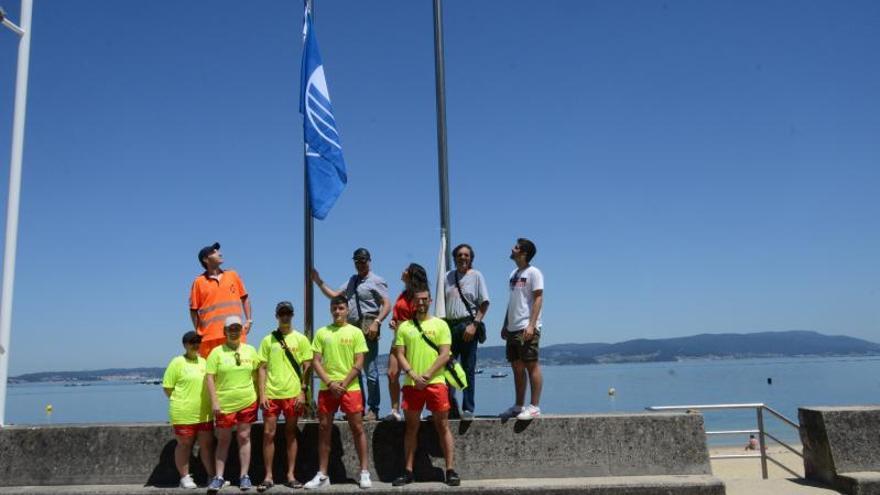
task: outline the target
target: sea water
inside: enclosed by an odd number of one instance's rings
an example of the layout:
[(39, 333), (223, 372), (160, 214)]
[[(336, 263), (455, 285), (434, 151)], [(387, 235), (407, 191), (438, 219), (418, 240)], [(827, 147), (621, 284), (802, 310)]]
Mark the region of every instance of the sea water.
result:
[[(862, 404), (880, 404), (880, 357), (792, 358), (735, 360), (697, 360), (663, 363), (651, 363), (551, 366), (544, 366), (544, 389), (540, 407), (545, 414), (639, 412), (650, 406), (749, 403), (763, 402), (797, 422), (798, 406)], [(94, 382), (81, 387), (52, 384), (9, 385), (6, 422), (12, 424), (159, 422), (167, 421), (167, 400), (160, 385), (118, 382)], [(514, 402), (513, 378), (508, 369), (487, 368), (476, 379), (476, 415), (496, 415)], [(757, 428), (755, 410), (706, 412), (707, 430), (735, 429), (740, 430)], [(768, 430), (787, 440), (797, 441), (797, 432), (769, 416), (766, 420)], [(387, 379), (381, 374), (382, 412), (388, 411)], [(728, 444), (746, 442), (743, 438), (713, 438), (712, 444)], [(507, 377), (491, 378), (492, 373), (508, 372)], [(52, 405), (51, 415), (46, 412), (46, 405)]]

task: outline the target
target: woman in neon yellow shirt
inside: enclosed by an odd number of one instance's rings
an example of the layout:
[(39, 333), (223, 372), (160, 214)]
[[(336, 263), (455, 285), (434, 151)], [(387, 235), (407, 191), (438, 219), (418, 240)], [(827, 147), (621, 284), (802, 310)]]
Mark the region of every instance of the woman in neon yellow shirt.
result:
[(180, 483), (181, 488), (194, 489), (198, 487), (189, 472), (189, 461), (194, 443), (197, 438), (200, 446), (200, 458), (210, 478), (214, 478), (213, 447), (213, 427), (210, 404), (205, 387), (206, 360), (198, 355), (201, 338), (196, 332), (190, 331), (184, 334), (182, 341), (185, 353), (172, 359), (165, 371), (163, 379), (163, 387), (166, 395), (169, 399), (169, 417), (177, 439), (175, 451), (175, 464), (181, 476)]
[(251, 424), (257, 420), (257, 402), (256, 373), (259, 363), (258, 354), (254, 347), (242, 342), (242, 322), (239, 316), (226, 317), (224, 332), (227, 338), (226, 343), (213, 349), (207, 358), (206, 369), (206, 383), (210, 396), (216, 424), (218, 441), (215, 457), (215, 475), (208, 487), (209, 494), (218, 492), (224, 485), (223, 475), (232, 434), (232, 428), (236, 428), (241, 470), (239, 486), (243, 491), (254, 487), (248, 475), (251, 456), (251, 447), (250, 438)]

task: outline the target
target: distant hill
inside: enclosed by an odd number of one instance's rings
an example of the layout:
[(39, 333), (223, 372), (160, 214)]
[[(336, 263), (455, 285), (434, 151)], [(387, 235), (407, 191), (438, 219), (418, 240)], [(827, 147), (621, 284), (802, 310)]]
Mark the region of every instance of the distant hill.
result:
[[(541, 348), (542, 363), (549, 365), (616, 363), (649, 362), (664, 362), (691, 359), (733, 359), (814, 356), (863, 356), (880, 355), (880, 344), (845, 336), (830, 336), (812, 331), (787, 331), (740, 334), (703, 334), (686, 337), (663, 339), (639, 339), (611, 344), (604, 343), (564, 344), (551, 345)], [(9, 383), (124, 381), (148, 381), (161, 379), (164, 368), (134, 368), (130, 369), (111, 369), (88, 371), (44, 372), (21, 375), (9, 379)], [(503, 346), (480, 347), (478, 365), (482, 367), (507, 365)], [(388, 356), (382, 355), (379, 364), (384, 365)]]

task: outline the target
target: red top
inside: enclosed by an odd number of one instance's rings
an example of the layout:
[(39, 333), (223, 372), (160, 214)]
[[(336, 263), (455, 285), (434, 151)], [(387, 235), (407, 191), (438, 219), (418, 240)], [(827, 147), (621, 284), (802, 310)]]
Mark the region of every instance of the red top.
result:
[(407, 297), (405, 290), (398, 297), (393, 308), (393, 319), (398, 322), (402, 322), (413, 318), (415, 313), (415, 309), (411, 301)]

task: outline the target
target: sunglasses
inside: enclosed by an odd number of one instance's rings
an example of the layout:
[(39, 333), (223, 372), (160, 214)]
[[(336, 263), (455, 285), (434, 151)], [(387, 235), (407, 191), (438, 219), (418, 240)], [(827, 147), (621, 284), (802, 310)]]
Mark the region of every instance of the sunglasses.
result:
[(276, 313), (276, 316), (293, 316), (294, 314), (294, 312), (290, 311), (281, 311)]
[(235, 352), (234, 355), (236, 366), (240, 366), (241, 364), (241, 357), (239, 352)]

